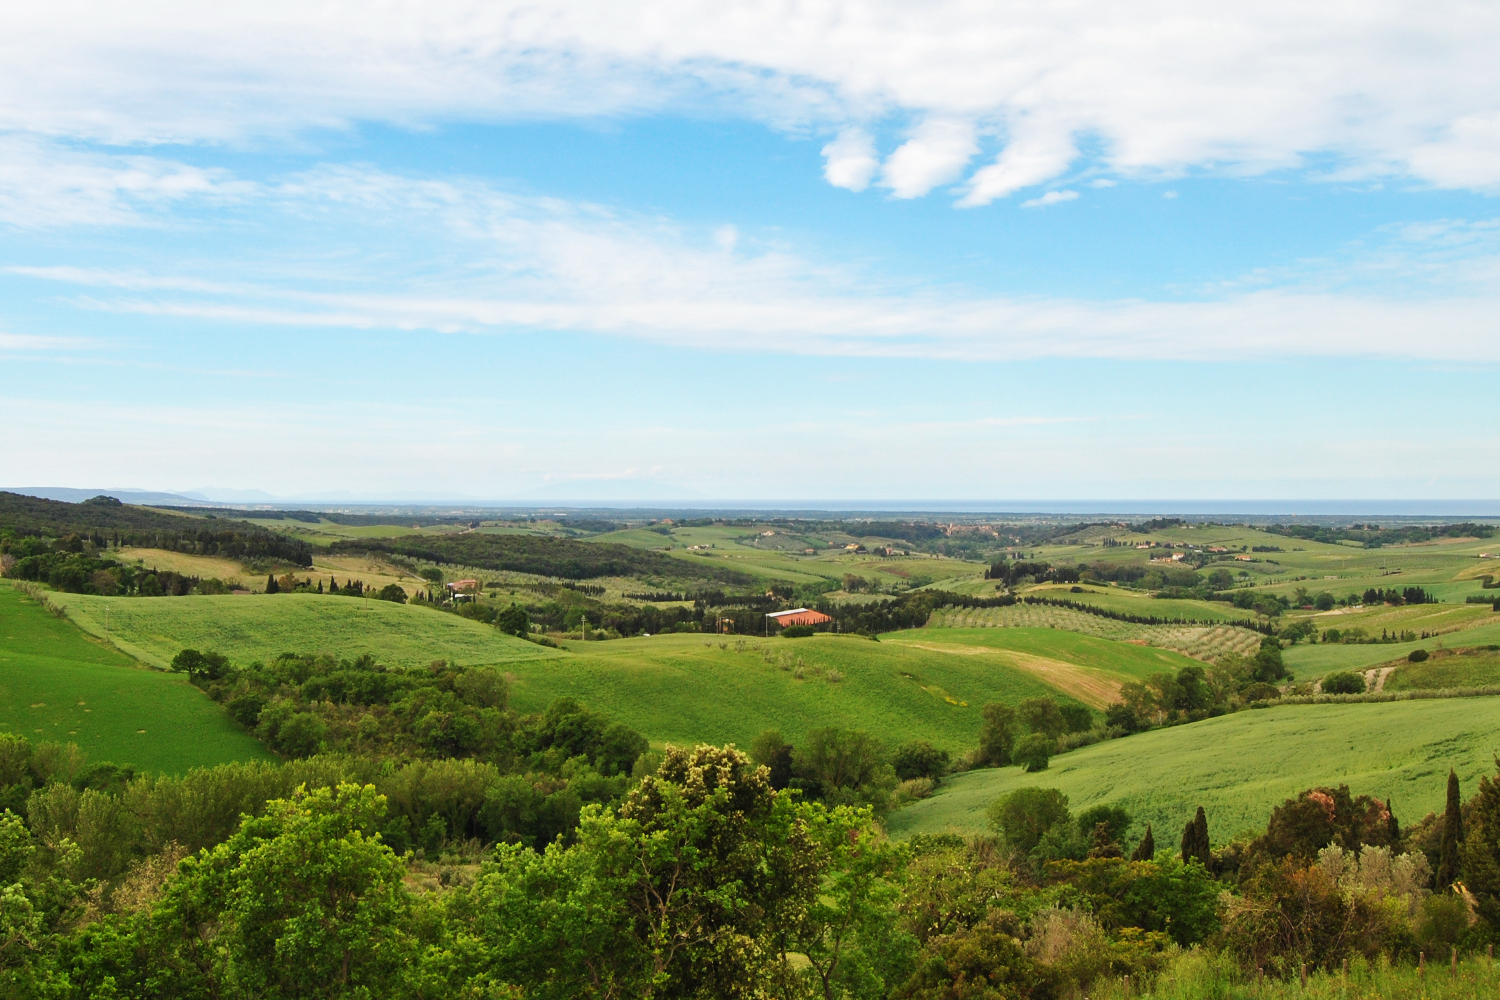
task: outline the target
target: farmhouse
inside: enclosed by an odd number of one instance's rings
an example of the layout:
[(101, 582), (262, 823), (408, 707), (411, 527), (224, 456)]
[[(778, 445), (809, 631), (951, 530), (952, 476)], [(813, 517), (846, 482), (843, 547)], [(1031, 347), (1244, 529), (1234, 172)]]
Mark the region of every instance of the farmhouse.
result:
[(474, 600), (480, 590), (480, 584), (478, 580), (472, 579), (465, 579), (451, 582), (446, 585), (450, 595), (455, 601), (467, 599)]
[(823, 624), (833, 621), (831, 617), (814, 610), (803, 608), (799, 608), (767, 615), (771, 620), (780, 627), (800, 625), (814, 626)]

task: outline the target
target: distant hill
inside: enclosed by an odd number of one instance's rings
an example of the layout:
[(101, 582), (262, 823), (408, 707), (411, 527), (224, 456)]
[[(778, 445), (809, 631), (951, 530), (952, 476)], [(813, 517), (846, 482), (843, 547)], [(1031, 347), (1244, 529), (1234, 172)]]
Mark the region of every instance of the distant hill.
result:
[(0, 530), (21, 537), (63, 538), (72, 534), (93, 541), (96, 546), (128, 545), (152, 547), (204, 555), (223, 555), (238, 558), (275, 558), (310, 567), (312, 548), (305, 542), (235, 519), (218, 518), (211, 514), (200, 517), (126, 504), (114, 497), (98, 496), (78, 504), (0, 491)]
[(132, 489), (87, 489), (60, 487), (9, 487), (3, 491), (25, 496), (72, 503), (79, 503), (100, 495), (115, 497), (128, 504), (175, 505), (197, 507), (212, 506), (211, 502), (201, 494), (191, 492), (183, 494)]

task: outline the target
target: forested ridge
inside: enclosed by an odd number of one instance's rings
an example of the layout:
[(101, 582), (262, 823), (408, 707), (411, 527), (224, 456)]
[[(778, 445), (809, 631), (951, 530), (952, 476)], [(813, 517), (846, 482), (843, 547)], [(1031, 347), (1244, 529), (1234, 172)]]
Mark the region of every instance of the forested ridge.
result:
[(184, 516), (131, 505), (103, 496), (77, 504), (0, 492), (0, 531), (17, 538), (42, 538), (59, 539), (74, 536), (99, 548), (110, 546), (135, 546), (166, 549), (188, 553), (250, 560), (275, 559), (306, 567), (312, 564), (312, 548), (305, 542), (239, 520)]
[(752, 578), (728, 567), (675, 558), (662, 553), (614, 543), (591, 542), (517, 534), (493, 534), (472, 532), (449, 536), (404, 536), (386, 539), (336, 541), (330, 548), (336, 551), (362, 551), (381, 552), (443, 564), (453, 564), (497, 571), (509, 571), (576, 580), (604, 577), (633, 577), (714, 581), (729, 584), (748, 584)]

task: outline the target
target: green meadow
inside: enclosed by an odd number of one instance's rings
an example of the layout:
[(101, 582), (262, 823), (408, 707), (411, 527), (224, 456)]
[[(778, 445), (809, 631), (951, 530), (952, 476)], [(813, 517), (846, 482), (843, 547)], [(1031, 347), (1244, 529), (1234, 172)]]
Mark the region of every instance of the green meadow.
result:
[(834, 726), (870, 730), (891, 747), (919, 737), (960, 755), (973, 747), (979, 731), (981, 706), (990, 701), (1018, 702), (1022, 699), (1061, 693), (1034, 673), (1013, 667), (1003, 653), (973, 655), (960, 644), (874, 642), (850, 636), (821, 635), (797, 640), (675, 634), (591, 643), (568, 642), (568, 657), (510, 665), (513, 704), (526, 711), (540, 710), (557, 697), (574, 697), (647, 735), (656, 744), (735, 743), (744, 747), (763, 730), (776, 728), (794, 742), (816, 727)]
[(1468, 796), (1481, 776), (1493, 775), (1495, 754), (1500, 750), (1500, 697), (1336, 705), (1297, 705), (1250, 711), (1105, 742), (1054, 757), (1048, 770), (1029, 774), (1016, 767), (972, 771), (946, 780), (938, 793), (891, 816), (888, 824), (893, 836), (943, 832), (978, 833), (986, 829), (985, 809), (998, 797), (1025, 786), (1059, 788), (1074, 811), (1101, 803), (1122, 806), (1136, 818), (1133, 838), (1152, 822), (1159, 850), (1174, 848), (1183, 825), (1200, 804), (1206, 809), (1212, 840), (1220, 844), (1242, 832), (1264, 827), (1270, 809), (1306, 787), (1347, 783), (1353, 792), (1391, 799), (1398, 818), (1408, 824), (1443, 806), (1447, 769), (1455, 768)]
[(422, 667), (436, 659), (451, 659), (465, 665), (498, 665), (559, 655), (556, 651), (504, 634), (490, 626), (433, 609), (376, 600), (307, 594), (113, 598), (57, 593), (48, 598), (65, 607), (70, 618), (91, 635), (106, 636), (121, 649), (154, 666), (166, 666), (181, 648), (218, 651), (237, 664), (269, 660), (283, 652), (326, 653), (352, 658), (368, 652), (387, 666)]
[(1419, 663), (1401, 662), (1386, 681), (1385, 690), (1436, 690), (1487, 687), (1500, 684), (1500, 653), (1485, 650), (1431, 658)]
[(0, 584), (0, 729), (36, 741), (75, 742), (93, 761), (129, 764), (148, 772), (181, 773), (192, 768), (272, 756), (184, 678), (146, 669), (121, 653), (89, 638), (69, 621), (54, 617), (21, 591)]

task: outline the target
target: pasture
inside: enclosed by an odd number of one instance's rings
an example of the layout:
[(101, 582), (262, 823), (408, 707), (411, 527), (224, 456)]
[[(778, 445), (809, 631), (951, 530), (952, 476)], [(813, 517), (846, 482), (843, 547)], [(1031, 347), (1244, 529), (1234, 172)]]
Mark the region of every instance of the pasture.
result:
[(558, 656), (556, 651), (503, 634), (493, 627), (433, 609), (375, 600), (310, 594), (243, 595), (113, 599), (75, 594), (54, 594), (49, 598), (66, 609), (69, 617), (90, 634), (103, 637), (144, 662), (163, 668), (183, 648), (218, 651), (239, 665), (272, 659), (283, 652), (325, 652), (349, 659), (368, 652), (384, 665), (406, 667), (424, 666), (436, 659), (450, 659), (466, 665), (499, 665)]
[[(975, 656), (962, 645), (893, 641), (872, 642), (852, 636), (821, 635), (797, 640), (675, 634), (591, 643), (567, 642), (567, 657), (512, 664), (512, 703), (524, 711), (541, 710), (557, 697), (574, 697), (643, 733), (656, 744), (735, 743), (744, 747), (763, 730), (775, 728), (794, 743), (812, 729), (827, 726), (864, 729), (879, 736), (890, 749), (907, 740), (926, 739), (958, 755), (972, 748), (977, 740), (981, 706), (990, 701), (1018, 702), (1028, 697), (1067, 695), (1033, 671), (1016, 667), (1014, 655), (986, 650)], [(1065, 661), (1053, 659), (1052, 666), (1069, 667)]]
[(1500, 684), (1500, 653), (1486, 648), (1460, 651), (1453, 651), (1448, 655), (1436, 654), (1430, 659), (1421, 663), (1397, 662), (1395, 671), (1387, 679), (1384, 689), (1389, 691), (1471, 688)]
[(0, 729), (36, 741), (75, 742), (93, 761), (132, 765), (142, 771), (178, 774), (197, 767), (272, 756), (183, 677), (147, 670), (121, 653), (87, 637), (72, 622), (54, 617), (20, 590), (0, 584)]
[(1122, 806), (1136, 818), (1130, 836), (1135, 839), (1152, 822), (1159, 851), (1175, 849), (1182, 827), (1200, 804), (1206, 809), (1212, 841), (1220, 845), (1242, 832), (1264, 828), (1270, 809), (1309, 786), (1347, 784), (1352, 792), (1391, 799), (1398, 819), (1406, 825), (1443, 806), (1448, 767), (1456, 769), (1466, 797), (1474, 792), (1479, 777), (1493, 775), (1495, 750), (1500, 749), (1500, 698), (1467, 698), (1368, 704), (1298, 705), (1254, 710), (1096, 744), (1054, 758), (1046, 771), (1027, 774), (1017, 767), (971, 771), (946, 780), (938, 793), (892, 815), (887, 825), (894, 836), (954, 831), (966, 834), (985, 832), (987, 805), (1000, 796), (1024, 786), (1060, 788), (1074, 812), (1098, 803)]

